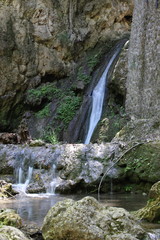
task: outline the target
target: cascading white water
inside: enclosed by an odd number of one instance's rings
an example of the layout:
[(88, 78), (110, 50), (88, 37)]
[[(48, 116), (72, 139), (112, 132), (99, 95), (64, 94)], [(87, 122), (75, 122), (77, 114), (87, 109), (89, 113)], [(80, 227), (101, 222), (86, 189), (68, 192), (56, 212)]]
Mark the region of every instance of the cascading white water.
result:
[(56, 166), (57, 165), (53, 164), (52, 169), (52, 181), (50, 182), (49, 189), (48, 187), (47, 193), (51, 194), (55, 194), (56, 184), (57, 186), (58, 181), (58, 177), (56, 175)]
[(148, 233), (150, 240), (159, 240), (159, 237), (154, 233)]
[(25, 187), (25, 189), (24, 187), (25, 191), (32, 177), (33, 169), (33, 167), (29, 167), (28, 170), (27, 178), (26, 179), (25, 184), (24, 182)]
[(21, 184), (23, 180), (23, 171), (21, 167), (18, 169), (18, 183)]
[(95, 88), (94, 88), (92, 96), (92, 108), (89, 125), (89, 129), (84, 143), (87, 144), (89, 144), (90, 141), (93, 133), (101, 117), (102, 112), (103, 104), (105, 93), (105, 89), (107, 78), (108, 73), (111, 66), (116, 57), (119, 53), (121, 49), (122, 48), (118, 48), (111, 58), (108, 64), (99, 81)]
[(29, 165), (27, 176), (25, 182), (23, 183), (24, 176), (23, 175), (23, 171), (21, 167), (18, 169), (18, 183), (13, 185), (14, 189), (19, 192), (24, 193), (26, 192), (27, 187), (29, 184), (31, 180), (33, 171), (33, 167), (30, 167)]

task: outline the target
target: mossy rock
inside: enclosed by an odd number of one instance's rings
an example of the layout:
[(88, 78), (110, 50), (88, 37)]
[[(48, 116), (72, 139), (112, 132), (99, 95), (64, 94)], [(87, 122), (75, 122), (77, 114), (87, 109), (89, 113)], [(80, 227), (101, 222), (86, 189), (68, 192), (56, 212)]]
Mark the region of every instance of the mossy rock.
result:
[(154, 184), (151, 188), (149, 192), (149, 198), (151, 199), (155, 199), (160, 196), (160, 181), (158, 181), (158, 182)]
[(26, 237), (20, 230), (15, 228), (15, 227), (8, 226), (4, 226), (0, 228), (0, 240), (28, 240), (30, 239)]
[(42, 229), (42, 233), (45, 240), (60, 240), (64, 239), (69, 240), (105, 240), (120, 239), (135, 240), (146, 239), (146, 234), (144, 230), (137, 224), (133, 216), (128, 212), (125, 209), (112, 207), (104, 207), (100, 204), (94, 198), (90, 197), (86, 197), (81, 200), (77, 202), (69, 199), (63, 201), (58, 203), (50, 209), (46, 217), (45, 217)]
[(137, 218), (141, 220), (145, 220), (149, 222), (159, 222), (160, 220), (160, 195), (159, 197), (154, 200), (155, 199), (149, 199), (146, 206), (143, 208), (134, 213), (134, 214)]
[(5, 182), (4, 180), (0, 180), (0, 198), (3, 199), (12, 197), (18, 193), (12, 189), (12, 184), (10, 183)]
[(11, 209), (0, 209), (0, 225), (6, 225), (15, 227), (20, 228), (22, 226), (22, 222), (21, 217), (17, 214), (15, 210)]
[(150, 190), (149, 195), (149, 199), (145, 207), (135, 212), (134, 215), (138, 218), (142, 220), (145, 220), (149, 222), (159, 222), (160, 220), (160, 181), (159, 181), (153, 185)]
[(157, 141), (153, 142), (143, 143), (130, 150), (128, 153), (126, 153), (119, 163), (119, 166), (127, 166), (124, 168), (124, 172), (128, 178), (135, 180), (135, 176), (138, 180), (139, 178), (139, 182), (141, 181), (153, 183), (157, 182), (160, 178), (160, 170), (159, 172), (160, 164), (160, 141)]

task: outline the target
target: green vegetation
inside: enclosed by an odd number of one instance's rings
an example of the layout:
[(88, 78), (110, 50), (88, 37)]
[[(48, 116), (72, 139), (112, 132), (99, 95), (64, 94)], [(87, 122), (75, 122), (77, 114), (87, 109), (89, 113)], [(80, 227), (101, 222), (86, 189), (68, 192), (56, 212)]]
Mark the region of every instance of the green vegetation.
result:
[(58, 38), (63, 45), (68, 45), (70, 43), (70, 39), (69, 35), (67, 31), (65, 31), (61, 33), (58, 35)]
[(37, 89), (32, 89), (28, 90), (27, 95), (27, 100), (30, 102), (35, 102), (40, 100), (44, 98), (48, 100), (51, 100), (53, 97), (58, 98), (62, 97), (63, 95), (63, 94), (62, 90), (61, 90), (54, 86), (56, 85), (52, 83), (48, 83), (43, 85), (42, 85), (36, 88)]
[(98, 63), (100, 59), (101, 53), (102, 52), (96, 53), (92, 53), (94, 52), (90, 53), (87, 57), (87, 60), (85, 64), (83, 66), (81, 65), (78, 70), (77, 75), (77, 79), (78, 81), (82, 81), (85, 83), (83, 84), (88, 84), (91, 80), (91, 74), (94, 68)]
[(93, 55), (89, 56), (87, 61), (88, 63), (88, 67), (89, 65), (91, 72), (93, 70), (95, 66), (99, 63), (101, 55), (101, 52), (99, 52)]
[(115, 136), (125, 125), (127, 121), (126, 116), (124, 110), (124, 108), (119, 106), (113, 106), (115, 107), (109, 106), (103, 118), (99, 123), (98, 125), (99, 129), (99, 141), (101, 142), (103, 141), (108, 142), (112, 140)]
[(58, 140), (57, 135), (55, 131), (52, 127), (48, 126), (45, 130), (43, 135), (43, 139), (47, 142), (53, 144), (58, 144), (59, 141)]
[(66, 127), (70, 121), (71, 121), (75, 114), (76, 110), (80, 107), (81, 101), (81, 97), (77, 96), (72, 92), (69, 93), (71, 94), (63, 98), (63, 102), (62, 100), (58, 108), (57, 109), (57, 120), (62, 120), (65, 126)]
[(78, 70), (77, 76), (77, 80), (79, 81), (83, 81), (85, 83), (83, 84), (88, 84), (90, 82), (91, 78), (91, 76), (86, 73), (85, 72), (83, 69), (83, 67), (80, 67)]
[(127, 185), (124, 187), (126, 192), (131, 192), (132, 190), (132, 186), (128, 185)]
[[(0, 115), (0, 126), (3, 126), (4, 128), (7, 127), (7, 120), (6, 119), (2, 119)], [(3, 116), (2, 115), (2, 117), (3, 117)]]
[[(158, 156), (153, 152), (150, 152), (149, 145), (148, 143), (148, 147), (144, 144), (141, 146), (137, 147), (137, 148), (132, 150), (127, 154), (126, 154), (125, 158), (127, 161), (127, 167), (126, 165), (125, 172), (131, 171), (129, 170), (133, 169), (137, 169), (139, 172), (141, 168), (144, 169), (144, 163), (146, 167), (150, 167), (151, 163), (151, 159), (152, 160)], [(156, 158), (155, 161), (156, 163)]]
[(36, 117), (38, 118), (42, 118), (49, 117), (51, 113), (50, 108), (50, 103), (48, 104), (42, 109), (35, 114)]
[[(38, 101), (41, 103), (42, 98), (46, 99), (46, 104), (42, 109), (38, 111), (35, 115), (37, 118), (41, 118), (50, 117), (51, 115), (51, 100), (55, 98), (55, 99), (59, 99), (58, 102), (58, 106), (56, 112), (56, 116), (55, 120), (60, 120), (63, 124), (65, 128), (74, 116), (76, 111), (79, 107), (81, 103), (82, 98), (80, 96), (76, 96), (76, 95), (73, 91), (69, 90), (64, 91), (55, 87), (53, 83), (49, 83), (34, 89), (30, 89), (28, 92), (28, 100), (34, 101)], [(49, 134), (50, 140), (48, 140), (54, 142), (56, 141), (54, 135), (55, 134)]]
[(2, 221), (2, 223), (0, 220), (0, 228), (8, 224), (7, 223), (6, 221), (6, 223)]

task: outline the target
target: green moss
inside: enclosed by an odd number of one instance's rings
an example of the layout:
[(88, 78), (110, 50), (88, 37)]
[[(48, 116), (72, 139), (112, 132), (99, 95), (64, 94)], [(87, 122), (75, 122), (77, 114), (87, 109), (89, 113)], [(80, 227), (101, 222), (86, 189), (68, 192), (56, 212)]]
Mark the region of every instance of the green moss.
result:
[(130, 175), (131, 173), (137, 176), (141, 180), (154, 183), (155, 182), (160, 178), (159, 166), (160, 154), (160, 142), (156, 141), (158, 142), (150, 143), (146, 143), (138, 146), (130, 151), (121, 159), (121, 163), (126, 163), (126, 166), (124, 170), (125, 173)]
[(143, 208), (133, 213), (137, 218), (141, 220), (145, 220), (149, 222), (158, 222), (160, 219), (160, 197), (157, 197), (159, 198), (152, 200), (154, 199), (147, 201), (147, 202), (146, 206)]

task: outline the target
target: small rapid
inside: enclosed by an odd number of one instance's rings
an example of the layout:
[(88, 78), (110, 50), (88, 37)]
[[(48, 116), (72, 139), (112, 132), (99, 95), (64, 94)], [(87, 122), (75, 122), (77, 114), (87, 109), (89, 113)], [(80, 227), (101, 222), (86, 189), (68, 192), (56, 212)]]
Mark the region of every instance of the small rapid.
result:
[(29, 184), (32, 178), (33, 168), (34, 167), (29, 166), (27, 176), (24, 182), (23, 181), (24, 178), (23, 171), (21, 167), (18, 169), (18, 183), (14, 184), (13, 183), (13, 188), (17, 191), (21, 193), (26, 194), (26, 191), (27, 187)]

